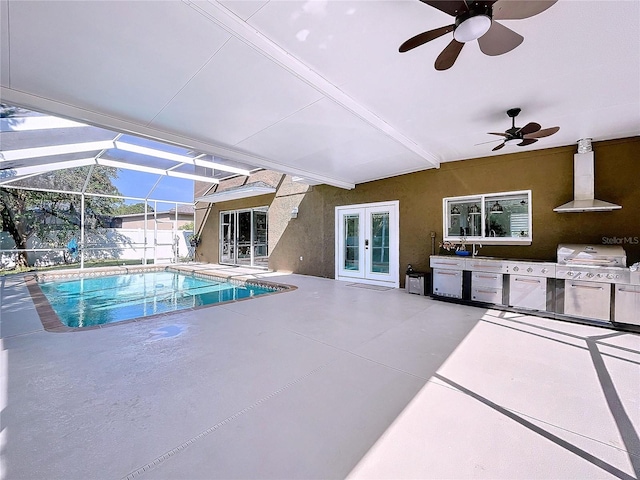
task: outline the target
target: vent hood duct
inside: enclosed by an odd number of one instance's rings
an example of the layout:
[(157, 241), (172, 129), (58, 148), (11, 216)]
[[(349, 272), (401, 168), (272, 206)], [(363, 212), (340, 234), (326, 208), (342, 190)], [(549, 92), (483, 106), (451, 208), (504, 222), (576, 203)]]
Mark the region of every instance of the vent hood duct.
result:
[(554, 208), (554, 212), (565, 213), (588, 212), (603, 211), (610, 211), (623, 208), (622, 206), (600, 200), (594, 198), (594, 181), (595, 177), (594, 166), (594, 154), (591, 147), (591, 138), (578, 140), (578, 153), (574, 154), (574, 200), (558, 207)]

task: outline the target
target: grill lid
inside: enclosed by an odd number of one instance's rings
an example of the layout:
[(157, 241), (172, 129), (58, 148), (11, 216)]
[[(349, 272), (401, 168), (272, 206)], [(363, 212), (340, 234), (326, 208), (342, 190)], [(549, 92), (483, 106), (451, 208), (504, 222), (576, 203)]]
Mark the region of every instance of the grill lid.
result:
[(559, 244), (557, 251), (557, 263), (564, 265), (591, 266), (626, 267), (626, 254), (622, 246), (604, 245), (566, 244)]

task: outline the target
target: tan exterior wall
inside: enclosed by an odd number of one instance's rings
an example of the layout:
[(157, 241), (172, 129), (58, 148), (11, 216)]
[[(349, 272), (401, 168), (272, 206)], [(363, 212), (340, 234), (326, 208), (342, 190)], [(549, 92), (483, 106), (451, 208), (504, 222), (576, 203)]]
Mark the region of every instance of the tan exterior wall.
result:
[[(595, 198), (623, 205), (621, 211), (559, 214), (552, 209), (573, 199), (573, 157), (577, 146), (571, 146), (446, 163), (438, 168), (358, 185), (351, 191), (324, 185), (312, 187), (293, 186), (288, 177), (279, 185), (277, 193), (216, 205), (203, 230), (204, 245), (198, 249), (199, 260), (217, 262), (218, 211), (269, 205), (270, 268), (332, 278), (334, 274), (334, 218), (336, 206), (394, 200), (399, 200), (400, 216), (400, 270), (402, 274), (409, 262), (417, 270), (427, 270), (431, 246), (430, 232), (436, 232), (436, 244), (442, 240), (442, 199), (446, 197), (519, 190), (532, 190), (533, 240), (531, 246), (484, 246), (480, 255), (555, 261), (557, 244), (562, 243), (603, 243), (603, 238), (640, 238), (640, 187), (637, 180), (640, 167), (640, 137), (594, 143), (595, 161)], [(632, 242), (621, 244), (628, 254), (628, 264), (640, 261), (640, 245)], [(291, 208), (297, 203), (299, 211), (297, 219), (290, 219)], [(305, 192), (288, 189), (307, 188)]]
[[(122, 217), (122, 226), (119, 228), (134, 229), (144, 229), (145, 222), (144, 221), (144, 215), (132, 217)], [(176, 215), (163, 213), (158, 215), (157, 216), (159, 230), (173, 230), (173, 223)], [(193, 215), (179, 215), (177, 224), (179, 228), (193, 221)], [(154, 230), (154, 221), (153, 212), (149, 212), (147, 218), (147, 230)]]

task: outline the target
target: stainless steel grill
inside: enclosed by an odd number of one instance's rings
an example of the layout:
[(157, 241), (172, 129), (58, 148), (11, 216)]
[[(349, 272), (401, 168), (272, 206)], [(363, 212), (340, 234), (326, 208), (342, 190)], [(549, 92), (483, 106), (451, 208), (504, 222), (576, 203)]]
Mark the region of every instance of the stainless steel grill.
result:
[(560, 244), (557, 250), (557, 257), (556, 278), (568, 280), (580, 280), (604, 283), (629, 283), (629, 271), (626, 267), (627, 258), (624, 249), (618, 246), (594, 245)]
[(563, 244), (559, 244), (557, 251), (557, 264), (562, 265), (591, 266), (610, 267), (626, 267), (627, 256), (624, 250), (621, 246), (601, 245)]
[(623, 248), (618, 246), (590, 245), (562, 244), (558, 246), (557, 255), (556, 279), (564, 279), (564, 294), (563, 299), (564, 313), (572, 316), (611, 321), (612, 317), (611, 306), (612, 284), (629, 282), (629, 271), (626, 267), (626, 255)]

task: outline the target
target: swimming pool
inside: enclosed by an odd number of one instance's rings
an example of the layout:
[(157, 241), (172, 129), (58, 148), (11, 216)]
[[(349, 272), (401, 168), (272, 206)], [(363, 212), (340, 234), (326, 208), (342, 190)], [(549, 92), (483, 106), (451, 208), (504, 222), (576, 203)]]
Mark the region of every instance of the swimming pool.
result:
[(277, 288), (228, 281), (164, 270), (158, 271), (61, 280), (56, 279), (39, 282), (39, 287), (64, 326), (78, 328), (102, 325), (153, 315), (248, 298), (275, 292)]

